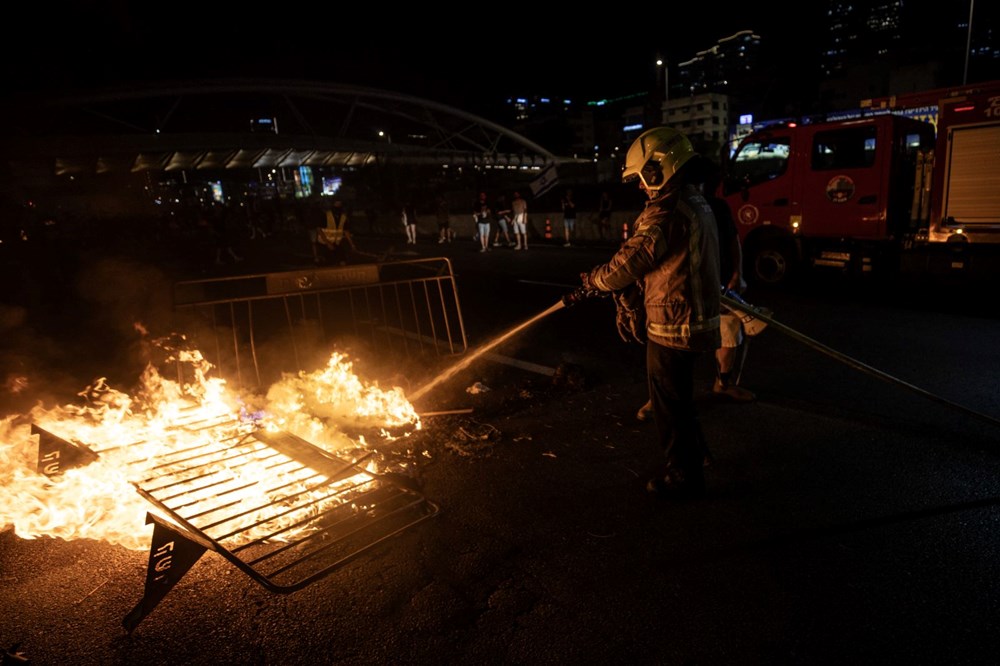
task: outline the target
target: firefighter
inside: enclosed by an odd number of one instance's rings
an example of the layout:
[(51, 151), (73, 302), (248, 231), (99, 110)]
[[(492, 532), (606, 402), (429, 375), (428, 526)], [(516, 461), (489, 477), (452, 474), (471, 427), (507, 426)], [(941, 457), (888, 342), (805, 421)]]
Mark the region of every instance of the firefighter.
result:
[[(706, 159), (698, 158), (698, 166), (703, 168), (702, 192), (713, 211), (717, 224), (720, 249), (720, 273), (722, 293), (739, 296), (743, 294), (747, 287), (742, 268), (742, 249), (735, 223), (727, 202), (716, 194), (722, 178), (721, 169)], [(744, 403), (753, 401), (757, 398), (753, 392), (739, 385), (740, 369), (746, 358), (747, 346), (747, 332), (744, 326), (745, 313), (733, 311), (723, 302), (720, 314), (720, 331), (722, 344), (715, 352), (716, 374), (712, 389), (714, 394), (736, 402)], [(645, 403), (636, 414), (637, 420), (646, 421), (652, 417), (652, 400)]]
[[(756, 397), (754, 393), (738, 384), (741, 374), (737, 367), (737, 357), (741, 367), (746, 355), (747, 347), (742, 315), (723, 304), (721, 311), (720, 326), (722, 345), (715, 351), (716, 375), (712, 390), (716, 394), (737, 402), (752, 402)], [(720, 241), (720, 270), (723, 293), (742, 295), (747, 288), (742, 269), (742, 249), (733, 218), (727, 202), (715, 194), (721, 178), (721, 172), (714, 167), (704, 183), (703, 192), (713, 210), (718, 224)]]
[(646, 344), (648, 386), (654, 420), (665, 459), (645, 486), (650, 493), (672, 500), (703, 496), (705, 489), (703, 462), (707, 451), (694, 400), (694, 371), (697, 358), (705, 352), (712, 353), (720, 346), (720, 282), (718, 230), (712, 210), (701, 191), (701, 159), (685, 135), (667, 126), (647, 130), (634, 141), (628, 151), (623, 172), (623, 182), (636, 181), (649, 199), (633, 227), (634, 233), (607, 262), (581, 275), (582, 286), (577, 293), (585, 296), (609, 292), (615, 297), (619, 332)]

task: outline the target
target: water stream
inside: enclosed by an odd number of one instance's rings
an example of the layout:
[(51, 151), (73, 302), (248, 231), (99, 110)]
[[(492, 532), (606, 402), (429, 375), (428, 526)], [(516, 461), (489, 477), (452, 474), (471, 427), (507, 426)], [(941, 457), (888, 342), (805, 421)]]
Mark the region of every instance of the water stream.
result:
[(411, 403), (418, 400), (431, 390), (451, 378), (460, 371), (466, 368), (477, 359), (489, 351), (534, 323), (554, 312), (565, 307), (565, 303), (561, 300), (544, 311), (499, 335), (465, 356), (460, 361), (444, 370), (426, 384), (407, 397)]

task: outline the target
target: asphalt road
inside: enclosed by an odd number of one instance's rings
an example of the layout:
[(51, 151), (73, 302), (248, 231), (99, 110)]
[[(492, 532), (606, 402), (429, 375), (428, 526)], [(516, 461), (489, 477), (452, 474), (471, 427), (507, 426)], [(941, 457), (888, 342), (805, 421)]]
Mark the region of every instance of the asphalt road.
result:
[[(996, 664), (1000, 658), (1000, 393), (998, 386), (1000, 320), (985, 289), (915, 280), (882, 283), (815, 274), (795, 289), (747, 291), (748, 301), (771, 308), (786, 331), (771, 326), (751, 341), (741, 383), (759, 396), (748, 405), (714, 399), (708, 359), (699, 369), (699, 411), (717, 462), (707, 473), (708, 498), (674, 505), (647, 497), (642, 485), (658, 454), (651, 427), (633, 418), (645, 395), (641, 348), (618, 339), (610, 301), (596, 300), (547, 315), (430, 394), (420, 409), (461, 412), (426, 419), (424, 429), (382, 454), (411, 459), (413, 477), (441, 513), (296, 593), (271, 594), (213, 552), (207, 553), (132, 634), (120, 622), (140, 597), (148, 554), (89, 540), (23, 539), (8, 529), (0, 533), (0, 647), (40, 664), (681, 664), (689, 665), (864, 664)], [(530, 251), (476, 253), (469, 239), (442, 246), (425, 239), (411, 250), (394, 239), (359, 238), (364, 249), (392, 257), (447, 255), (454, 264), (471, 349), (554, 305), (579, 272), (609, 258), (612, 248), (536, 244)], [(249, 251), (244, 269), (299, 266), (308, 259), (297, 246)], [(58, 330), (53, 312), (34, 330)], [(4, 349), (26, 338), (15, 326)], [(476, 383), (491, 390), (471, 394)]]

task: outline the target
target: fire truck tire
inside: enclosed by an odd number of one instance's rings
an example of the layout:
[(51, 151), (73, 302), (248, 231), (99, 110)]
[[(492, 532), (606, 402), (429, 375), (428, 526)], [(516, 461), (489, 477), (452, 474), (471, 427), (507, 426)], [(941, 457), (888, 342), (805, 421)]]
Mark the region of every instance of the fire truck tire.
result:
[(794, 246), (789, 242), (778, 240), (770, 240), (759, 244), (750, 254), (745, 271), (751, 281), (761, 285), (777, 286), (785, 283), (794, 270), (796, 260)]

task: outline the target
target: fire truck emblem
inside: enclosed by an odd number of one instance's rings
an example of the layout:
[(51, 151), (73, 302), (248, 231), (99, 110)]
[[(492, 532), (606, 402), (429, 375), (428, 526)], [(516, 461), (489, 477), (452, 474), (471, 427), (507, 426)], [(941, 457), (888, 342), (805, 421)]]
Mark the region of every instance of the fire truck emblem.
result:
[(740, 223), (744, 225), (751, 225), (756, 223), (759, 217), (759, 211), (755, 205), (747, 204), (740, 207), (737, 212), (737, 218)]
[(826, 195), (829, 200), (834, 203), (842, 203), (846, 202), (852, 198), (855, 192), (855, 183), (850, 177), (843, 175), (838, 175), (831, 179), (826, 186)]

